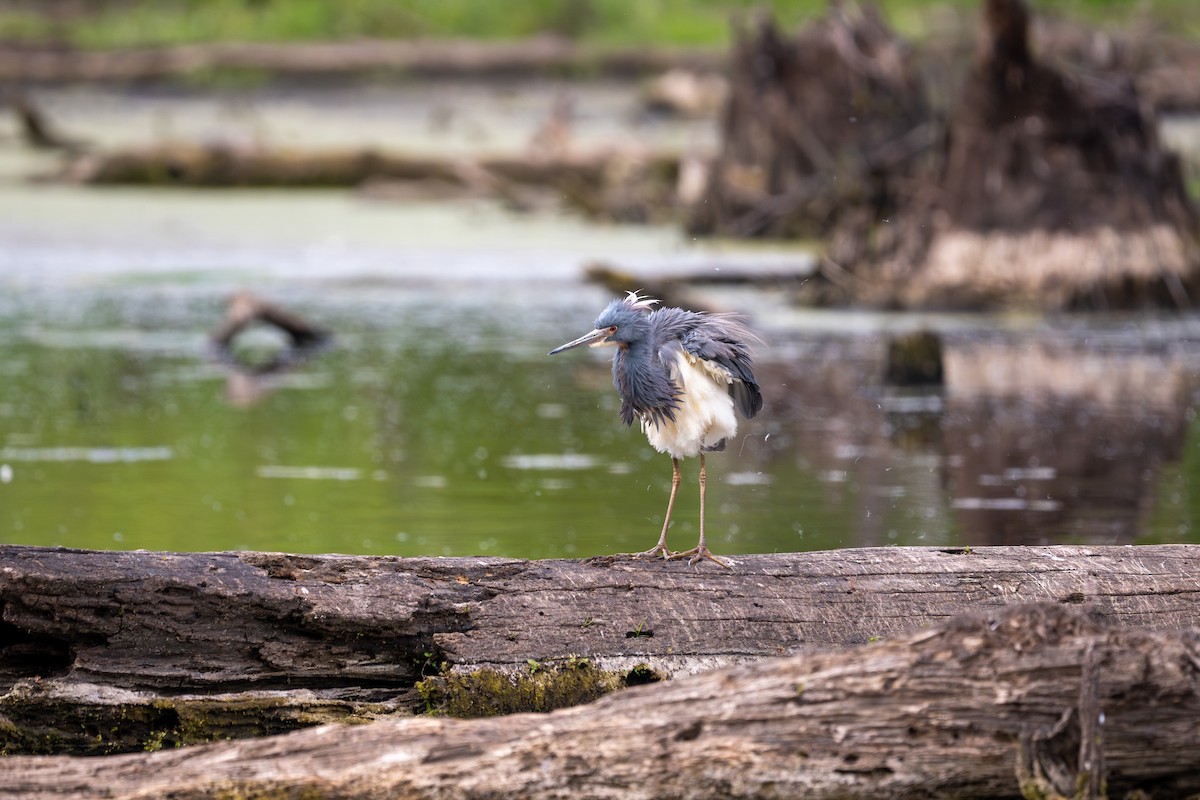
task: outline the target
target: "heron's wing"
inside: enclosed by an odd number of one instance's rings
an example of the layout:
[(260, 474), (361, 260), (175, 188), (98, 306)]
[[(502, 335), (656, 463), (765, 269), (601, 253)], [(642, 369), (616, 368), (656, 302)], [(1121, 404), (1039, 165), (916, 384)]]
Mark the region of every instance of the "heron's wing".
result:
[(754, 417), (763, 407), (763, 400), (759, 386), (753, 373), (750, 343), (759, 341), (737, 315), (711, 314), (701, 316), (695, 325), (682, 336), (681, 343), (685, 350), (702, 361), (709, 370), (722, 375), (729, 384), (729, 392), (739, 412), (747, 419)]

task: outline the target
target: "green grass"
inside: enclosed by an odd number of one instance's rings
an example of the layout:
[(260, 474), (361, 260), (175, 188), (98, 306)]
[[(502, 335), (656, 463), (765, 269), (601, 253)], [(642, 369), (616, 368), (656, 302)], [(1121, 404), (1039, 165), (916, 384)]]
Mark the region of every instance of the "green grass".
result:
[[(507, 39), (556, 33), (599, 45), (725, 45), (729, 37), (729, 19), (768, 7), (784, 25), (794, 25), (824, 12), (826, 0), (773, 0), (764, 3), (741, 0), (485, 0), (181, 0), (111, 0), (67, 16), (33, 12), (34, 4), (0, 8), (0, 40), (65, 40), (87, 49), (213, 41), (294, 41), (375, 37), (464, 37), (488, 39)], [(1200, 36), (1200, 5), (1191, 0), (1039, 0), (1033, 4), (1037, 11), (1054, 11), (1117, 25), (1126, 24), (1136, 15), (1147, 15), (1178, 30)], [(975, 11), (980, 0), (877, 0), (890, 22), (905, 35), (916, 37), (929, 30), (932, 11), (940, 5)], [(47, 1), (42, 8), (53, 8), (61, 4)]]

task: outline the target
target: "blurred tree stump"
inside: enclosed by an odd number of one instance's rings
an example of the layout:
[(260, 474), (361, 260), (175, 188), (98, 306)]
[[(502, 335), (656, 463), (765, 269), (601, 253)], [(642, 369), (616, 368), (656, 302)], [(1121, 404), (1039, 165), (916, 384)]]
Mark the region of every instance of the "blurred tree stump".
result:
[(463, 798), (760, 797), (852, 798), (1143, 797), (1185, 797), (1200, 791), (1195, 753), (1200, 746), (1200, 632), (1131, 630), (1106, 627), (1080, 609), (1049, 603), (1016, 606), (991, 615), (962, 616), (895, 641), (761, 661), (612, 695), (595, 703), (537, 718), (524, 715), (470, 721), (436, 718), (388, 720), (362, 726), (326, 726), (276, 737), (101, 758), (6, 757), (0, 798), (127, 798), (167, 795), (178, 800), (231, 796)]
[(888, 215), (895, 204), (896, 182), (913, 172), (921, 154), (932, 144), (935, 129), (915, 65), (904, 43), (887, 28), (872, 7), (833, 3), (825, 17), (791, 38), (783, 35), (769, 18), (762, 18), (755, 27), (738, 31), (731, 61), (730, 89), (721, 117), (721, 150), (710, 169), (706, 190), (692, 211), (689, 227), (693, 233), (739, 236), (811, 236), (826, 233), (846, 214), (868, 213), (872, 219)]
[(908, 307), (1189, 308), (1200, 287), (1200, 218), (1187, 195), (1178, 158), (1160, 145), (1156, 118), (1127, 73), (1061, 72), (1033, 54), (1029, 39), (1030, 18), (1023, 0), (984, 0), (984, 31), (978, 53), (944, 125), (930, 112), (925, 85), (905, 48), (869, 8), (833, 2), (827, 17), (793, 37), (783, 37), (768, 20), (740, 34), (733, 54), (730, 95), (722, 115), (722, 148), (690, 220), (692, 232), (736, 236), (824, 237), (827, 242), (818, 277), (803, 289), (807, 301)]
[(333, 721), (363, 722), (432, 707), (458, 715), (485, 715), (577, 704), (622, 687), (748, 661), (908, 634), (967, 611), (1039, 599), (1087, 607), (1116, 625), (1177, 631), (1195, 624), (1194, 577), (1200, 570), (1200, 549), (1180, 545), (1129, 547), (870, 548), (823, 552), (732, 557), (733, 571), (611, 556), (582, 562), (471, 558), (385, 558), (248, 553), (100, 552), (0, 545), (0, 753), (99, 754), (266, 734)]
[(941, 150), (941, 171), (929, 186), (908, 195), (900, 212), (888, 220), (851, 219), (833, 235), (827, 257), (854, 276), (846, 294), (871, 303), (947, 307), (1019, 306), (1040, 308), (1191, 307), (1200, 285), (1200, 229), (1197, 214), (1186, 193), (1179, 161), (1158, 140), (1156, 119), (1127, 77), (1065, 74), (1034, 57), (1029, 41), (1029, 14), (1022, 0), (986, 0), (980, 52), (954, 107)]

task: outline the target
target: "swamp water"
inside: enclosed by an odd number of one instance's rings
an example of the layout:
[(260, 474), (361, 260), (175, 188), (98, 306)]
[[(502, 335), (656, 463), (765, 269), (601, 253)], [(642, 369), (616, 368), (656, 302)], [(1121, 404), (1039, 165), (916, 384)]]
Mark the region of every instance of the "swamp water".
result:
[[(548, 359), (548, 348), (587, 329), (606, 294), (571, 283), (532, 298), (514, 286), (278, 286), (265, 294), (335, 332), (334, 346), (287, 370), (264, 376), (218, 363), (207, 351), (206, 332), (223, 313), (225, 291), (162, 280), (76, 288), (9, 289), (0, 309), (0, 541), (75, 547), (565, 557), (644, 549), (654, 542), (669, 484), (669, 459), (649, 448), (640, 432), (620, 425), (607, 361), (596, 351)], [(1090, 320), (1019, 330), (951, 329), (944, 334), (947, 385), (927, 391), (883, 386), (886, 335), (876, 327), (849, 333), (818, 324), (761, 330), (768, 341), (757, 368), (768, 406), (723, 453), (710, 456), (709, 527), (713, 547), (727, 554), (887, 544), (967, 545), (1060, 542), (1114, 543), (1195, 541), (1199, 511), (1196, 406), (1198, 321)], [(690, 546), (696, 537), (695, 462), (688, 462), (671, 543)], [(266, 330), (249, 332), (240, 342), (244, 357), (261, 359), (280, 343)]]

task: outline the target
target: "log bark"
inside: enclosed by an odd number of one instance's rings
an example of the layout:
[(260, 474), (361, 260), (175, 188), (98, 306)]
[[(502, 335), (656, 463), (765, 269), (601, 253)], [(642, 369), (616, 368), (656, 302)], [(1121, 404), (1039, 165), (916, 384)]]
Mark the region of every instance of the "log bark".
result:
[(1155, 632), (1104, 627), (1083, 609), (1047, 603), (1017, 606), (988, 617), (973, 614), (891, 642), (761, 661), (611, 695), (590, 705), (553, 713), (467, 721), (438, 718), (388, 720), (361, 727), (327, 726), (277, 737), (103, 758), (14, 757), (4, 760), (0, 797), (51, 798), (217, 797), (442, 798), (833, 798), (1184, 797), (1200, 791), (1200, 770), (1195, 759), (1200, 737), (1200, 630)]
[(968, 610), (1041, 599), (1072, 605), (1087, 603), (1115, 625), (1177, 631), (1195, 624), (1200, 550), (1185, 544), (1137, 547), (866, 548), (827, 552), (732, 557), (734, 570), (608, 556), (583, 562), (471, 558), (385, 558), (248, 553), (103, 552), (0, 546), (0, 751), (101, 753), (284, 730), (339, 719), (362, 721), (439, 704), (460, 715), (547, 709), (592, 698), (612, 689), (737, 663), (907, 634)]

